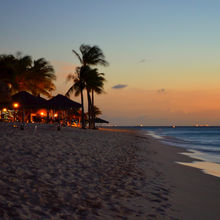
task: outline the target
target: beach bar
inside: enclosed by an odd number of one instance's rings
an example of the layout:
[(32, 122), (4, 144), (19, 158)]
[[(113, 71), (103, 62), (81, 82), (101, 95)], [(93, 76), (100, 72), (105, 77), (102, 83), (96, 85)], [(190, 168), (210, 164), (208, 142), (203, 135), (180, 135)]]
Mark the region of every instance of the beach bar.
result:
[(75, 102), (68, 98), (64, 96), (59, 94), (56, 96), (48, 100), (44, 99), (45, 98), (35, 96), (25, 91), (21, 91), (13, 95), (9, 103), (1, 103), (1, 108), (0, 121), (13, 122), (33, 123), (37, 122), (38, 123), (52, 123), (57, 122), (71, 126), (80, 127), (80, 116), (81, 118), (80, 112), (81, 104)]

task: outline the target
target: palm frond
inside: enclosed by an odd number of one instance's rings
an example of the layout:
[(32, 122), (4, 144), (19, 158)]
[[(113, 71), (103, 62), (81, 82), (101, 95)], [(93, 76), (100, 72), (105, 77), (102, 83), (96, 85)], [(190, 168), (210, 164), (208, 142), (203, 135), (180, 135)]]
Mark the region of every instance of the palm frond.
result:
[(65, 96), (69, 98), (71, 94), (72, 94), (74, 90), (74, 86), (71, 86), (67, 92), (66, 92)]
[(75, 78), (73, 74), (68, 74), (66, 78), (66, 83), (72, 80), (74, 80), (74, 78)]
[(82, 65), (83, 63), (83, 61), (78, 53), (74, 50), (71, 51), (76, 55), (79, 60)]

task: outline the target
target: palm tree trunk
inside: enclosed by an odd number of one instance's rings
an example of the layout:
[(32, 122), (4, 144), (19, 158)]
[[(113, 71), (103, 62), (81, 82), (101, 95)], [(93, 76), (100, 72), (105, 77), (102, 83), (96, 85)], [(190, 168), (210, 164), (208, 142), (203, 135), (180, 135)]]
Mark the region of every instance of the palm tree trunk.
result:
[(95, 129), (95, 118), (94, 105), (94, 90), (92, 90), (92, 106), (91, 104), (92, 112), (92, 128)]
[(88, 105), (88, 116), (89, 124), (89, 128), (92, 128), (92, 123), (91, 118), (92, 120), (91, 115), (91, 111), (92, 113), (91, 109), (91, 105), (92, 107), (91, 102), (91, 97), (88, 89), (87, 90)]
[(85, 123), (84, 110), (84, 103), (83, 92), (82, 85), (80, 89), (81, 94), (81, 98), (82, 112), (82, 116), (81, 114), (82, 120), (81, 118), (82, 124), (82, 129), (85, 129)]

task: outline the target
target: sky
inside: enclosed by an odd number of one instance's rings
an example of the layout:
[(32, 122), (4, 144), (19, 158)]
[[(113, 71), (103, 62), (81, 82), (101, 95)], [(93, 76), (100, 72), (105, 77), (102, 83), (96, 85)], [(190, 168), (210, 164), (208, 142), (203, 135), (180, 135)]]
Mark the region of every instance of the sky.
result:
[[(207, 0), (85, 0), (0, 0), (0, 54), (14, 54), (18, 51), (30, 55), (35, 59), (43, 57), (52, 63), (55, 69), (57, 78), (56, 83), (57, 88), (53, 95), (60, 93), (65, 94), (71, 84), (66, 83), (66, 76), (74, 72), (74, 68), (80, 64), (72, 52), (72, 49), (78, 50), (81, 44), (98, 45), (103, 51), (110, 65), (106, 67), (98, 67), (99, 71), (105, 73), (107, 81), (105, 85), (105, 94), (95, 96), (96, 105), (103, 111), (102, 118), (109, 120), (112, 125), (192, 125), (199, 124), (220, 125), (220, 1)], [(71, 98), (76, 101), (80, 101), (79, 97), (74, 97), (72, 94)]]

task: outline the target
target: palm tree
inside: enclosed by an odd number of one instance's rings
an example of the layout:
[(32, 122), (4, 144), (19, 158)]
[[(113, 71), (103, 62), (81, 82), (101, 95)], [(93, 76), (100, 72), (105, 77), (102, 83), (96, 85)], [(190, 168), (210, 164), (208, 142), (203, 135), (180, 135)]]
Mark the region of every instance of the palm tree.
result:
[(23, 56), (18, 52), (16, 56), (12, 55), (0, 55), (0, 81), (6, 83), (10, 89), (11, 94), (20, 91), (29, 91), (34, 95), (38, 95), (42, 94), (48, 96), (50, 95), (50, 91), (55, 89), (55, 84), (54, 86), (53, 80), (55, 80), (54, 70), (52, 66), (45, 59), (41, 58), (35, 61), (34, 62), (30, 56)]
[(82, 66), (91, 65), (98, 65), (107, 66), (108, 64), (108, 63), (105, 59), (105, 57), (101, 49), (97, 46), (91, 46), (83, 44), (80, 47), (81, 56), (74, 50), (72, 50), (73, 52), (78, 58)]
[(83, 76), (85, 72), (85, 68), (87, 67), (77, 67), (74, 74), (72, 76), (71, 74), (67, 76), (67, 81), (73, 80), (73, 84), (69, 89), (65, 95), (69, 98), (71, 93), (75, 92), (74, 95), (77, 96), (81, 95), (81, 99), (82, 113), (82, 128), (85, 128), (85, 123), (84, 106), (84, 100), (83, 91), (85, 88), (85, 81), (83, 80), (84, 78)]
[[(105, 83), (104, 73), (100, 73), (99, 74), (98, 69), (91, 69), (86, 79), (86, 86), (88, 101), (88, 107), (89, 123), (89, 127), (91, 128), (95, 128), (95, 117), (93, 107), (94, 109), (94, 93), (99, 94), (105, 93), (104, 92), (104, 81)], [(90, 93), (92, 94), (92, 99), (90, 94)]]
[(15, 68), (16, 58), (12, 55), (0, 55), (0, 80), (2, 83), (3, 86), (3, 83), (7, 85), (9, 90), (11, 90), (13, 83), (14, 85), (15, 80), (15, 76), (16, 66)]
[(42, 94), (48, 97), (51, 97), (51, 91), (55, 90), (55, 86), (53, 82), (56, 78), (55, 74), (54, 73), (54, 68), (50, 65), (48, 61), (47, 62), (44, 58), (40, 58), (40, 59), (34, 61), (32, 66), (29, 71), (29, 73), (27, 77), (28, 85), (28, 89), (32, 94), (36, 96), (40, 96), (40, 94)]
[(10, 90), (8, 86), (5, 82), (1, 82), (0, 80), (0, 108), (3, 107), (9, 106), (8, 105), (10, 102), (10, 97), (11, 99), (10, 94)]
[[(73, 52), (79, 60), (81, 65), (80, 70), (76, 70), (78, 71), (77, 76), (78, 83), (81, 96), (82, 112), (82, 128), (86, 128), (85, 127), (83, 100), (83, 91), (86, 87), (86, 78), (88, 78), (88, 73), (89, 75), (91, 71), (87, 68), (90, 66), (97, 65), (101, 65), (106, 66), (109, 64), (108, 63), (105, 59), (105, 57), (101, 49), (97, 46), (93, 46), (82, 44), (79, 49), (80, 49), (81, 55), (76, 51), (74, 50), (72, 50)], [(88, 90), (87, 93), (89, 110), (91, 107), (91, 100)], [(67, 93), (67, 95), (70, 95), (71, 91), (72, 93), (74, 89), (74, 86), (76, 83), (75, 78), (74, 81), (74, 85), (71, 88), (73, 88), (71, 90), (69, 89)]]
[(19, 91), (24, 91), (28, 90), (28, 77), (30, 69), (32, 65), (32, 57), (30, 56), (22, 56), (22, 55), (19, 51), (16, 55), (15, 59), (14, 68), (14, 77), (12, 83), (12, 91), (13, 93)]
[(19, 91), (24, 90), (26, 82), (25, 78), (26, 80), (27, 73), (31, 65), (32, 61), (31, 57), (30, 56), (26, 56), (22, 57), (20, 53), (17, 53), (16, 57), (13, 55), (1, 55), (0, 58), (0, 80), (8, 85), (12, 93)]
[(97, 116), (102, 114), (102, 112), (99, 107), (98, 107), (94, 105), (93, 108), (93, 113), (95, 116), (96, 118)]

